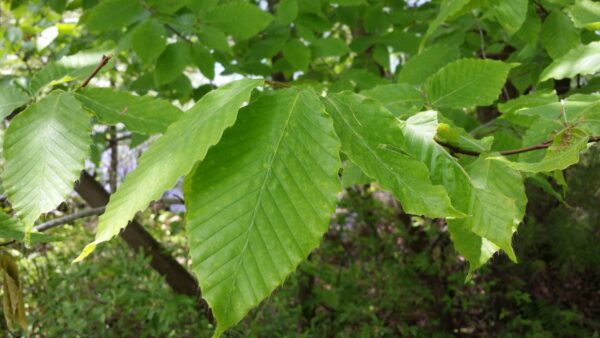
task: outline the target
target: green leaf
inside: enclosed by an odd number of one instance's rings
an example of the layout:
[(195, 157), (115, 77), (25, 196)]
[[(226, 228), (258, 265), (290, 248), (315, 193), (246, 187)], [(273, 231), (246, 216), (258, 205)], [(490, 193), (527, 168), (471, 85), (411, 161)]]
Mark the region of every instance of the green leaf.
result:
[(361, 95), (377, 100), (397, 118), (406, 118), (421, 110), (424, 104), (422, 94), (415, 88), (407, 84), (401, 83), (399, 84), (390, 84), (377, 86), (371, 89), (367, 90), (361, 92)]
[(287, 89), (265, 94), (240, 112), (238, 121), (232, 129), (226, 131), (221, 142), (213, 148), (192, 174), (185, 178), (184, 191), (188, 211), (187, 226), (193, 270), (198, 278), (203, 297), (207, 300), (217, 321), (216, 337), (242, 319), (248, 311), (268, 296), (317, 247), (328, 227), (330, 216), (335, 208), (337, 194), (341, 189), (338, 173), (340, 167), (339, 146), (332, 124), (315, 93), (305, 90)]
[(143, 13), (144, 9), (140, 1), (138, 0), (104, 0), (83, 15), (82, 20), (81, 20), (90, 31), (102, 32), (104, 31), (117, 30), (131, 23), (137, 17)]
[(540, 83), (549, 79), (557, 79), (572, 78), (579, 74), (582, 75), (587, 75), (596, 73), (600, 68), (600, 40), (589, 44), (577, 47), (571, 50), (563, 56), (555, 60), (546, 68), (545, 68), (540, 77)]
[(511, 66), (500, 61), (476, 59), (462, 59), (451, 63), (441, 69), (429, 79), (426, 85), (426, 89), (429, 101), (433, 107), (447, 107), (460, 108), (478, 105), (488, 105), (493, 103), (498, 97), (506, 80)]
[(504, 29), (507, 32), (511, 35), (516, 33), (524, 23), (527, 16), (528, 4), (528, 0), (497, 0), (493, 7), (495, 15), (498, 21)]
[(276, 18), (280, 23), (285, 24), (289, 24), (295, 20), (298, 14), (298, 5), (296, 0), (280, 0), (277, 6)]
[(588, 0), (577, 0), (576, 3), (568, 7), (567, 10), (568, 13), (577, 28), (585, 28), (589, 30), (596, 30), (600, 29), (600, 3), (594, 1)]
[(215, 8), (207, 18), (207, 22), (212, 24), (223, 31), (231, 35), (235, 38), (241, 40), (245, 40), (257, 34), (269, 25), (273, 18), (270, 14), (262, 10), (257, 6), (243, 1), (238, 0), (222, 4)]
[[(474, 271), (486, 263), (501, 247), (505, 247), (511, 259), (516, 260), (510, 244), (512, 235), (524, 217), (527, 200), (522, 176), (516, 171), (498, 161), (487, 161), (488, 156), (480, 156), (476, 161), (470, 164), (467, 168), (469, 174), (475, 187), (470, 207), (473, 215), (468, 219), (454, 220), (449, 220), (448, 225), (452, 240), (458, 252), (466, 258), (470, 264), (468, 280)], [(481, 229), (476, 225), (470, 225), (476, 220), (486, 226)]]
[[(517, 218), (517, 212), (516, 203), (509, 197), (504, 196), (483, 184), (484, 180), (471, 177), (467, 172), (445, 149), (435, 142), (435, 137), (438, 126), (436, 111), (425, 111), (411, 117), (402, 125), (407, 146), (407, 150), (429, 167), (431, 180), (435, 184), (442, 184), (446, 189), (454, 207), (459, 211), (470, 216), (465, 218), (455, 219), (449, 219), (448, 223), (456, 249), (470, 261), (472, 271), (482, 265), (500, 247), (505, 250), (512, 259), (516, 260), (510, 241), (513, 225), (512, 221)], [(500, 202), (500, 207), (495, 204)], [(510, 225), (507, 220), (511, 220)]]
[(203, 46), (199, 44), (193, 44), (191, 52), (192, 52), (192, 60), (198, 67), (201, 72), (205, 76), (209, 79), (213, 79), (215, 75), (215, 69), (214, 71), (215, 63), (214, 58), (208, 49)]
[(541, 106), (553, 103), (558, 103), (559, 99), (557, 95), (555, 90), (547, 91), (543, 90), (539, 90), (502, 103), (498, 103), (498, 110), (504, 114), (511, 114), (521, 109), (532, 107)]
[(342, 185), (344, 189), (348, 188), (355, 185), (361, 185), (371, 183), (373, 180), (369, 177), (361, 170), (359, 166), (348, 160), (344, 164), (343, 168), (342, 179)]
[(329, 38), (324, 38), (313, 41), (311, 45), (313, 58), (328, 57), (338, 57), (350, 52), (350, 50), (346, 43), (342, 40), (338, 38), (332, 37), (327, 37)]
[(554, 138), (543, 159), (538, 162), (511, 162), (502, 157), (493, 158), (506, 163), (509, 166), (517, 170), (525, 172), (550, 172), (556, 170), (563, 170), (570, 166), (579, 162), (579, 153), (587, 147), (589, 136), (588, 134), (579, 129), (574, 128), (572, 129), (566, 129), (561, 132)]
[(230, 48), (227, 37), (224, 33), (217, 29), (213, 27), (204, 25), (205, 26), (201, 26), (198, 32), (198, 37), (201, 43), (205, 45), (210, 48), (221, 51), (228, 51)]
[(419, 49), (420, 51), (424, 49), (425, 44), (432, 33), (434, 33), (440, 26), (444, 22), (457, 13), (472, 0), (442, 0), (440, 6), (437, 17), (430, 23), (426, 32), (421, 41)]
[(152, 134), (164, 132), (168, 126), (180, 118), (183, 114), (180, 110), (168, 102), (160, 99), (148, 96), (135, 96), (126, 92), (121, 92), (108, 88), (85, 88), (80, 91), (75, 93), (75, 97), (80, 101), (84, 108), (95, 114), (102, 123), (110, 124), (114, 125), (118, 123), (122, 123), (131, 131), (143, 134)]
[(168, 45), (164, 52), (160, 56), (157, 61), (154, 76), (155, 81), (157, 85), (161, 85), (169, 83), (175, 80), (182, 72), (190, 61), (190, 46), (185, 42), (176, 42), (176, 43)]
[(580, 39), (579, 32), (573, 25), (570, 19), (560, 10), (554, 10), (546, 18), (543, 23), (540, 38), (541, 43), (553, 60), (559, 58), (580, 44)]
[(426, 166), (406, 153), (404, 139), (401, 127), (395, 117), (388, 112), (373, 100), (365, 99), (357, 94), (347, 93), (330, 95), (325, 101), (328, 112), (334, 120), (334, 127), (342, 143), (342, 151), (370, 177), (378, 181), (383, 188), (392, 192), (400, 201), (405, 212), (407, 213), (432, 217), (460, 217), (462, 214), (454, 209), (447, 194), (442, 186), (432, 184), (429, 178), (429, 172)]
[(132, 48), (137, 55), (144, 64), (149, 64), (153, 62), (162, 54), (166, 47), (165, 29), (161, 23), (154, 19), (148, 19), (138, 25), (133, 31), (131, 41)]
[(164, 191), (173, 187), (179, 178), (189, 173), (196, 162), (202, 160), (210, 147), (218, 143), (224, 130), (234, 124), (238, 110), (243, 103), (248, 101), (252, 90), (261, 84), (262, 80), (243, 79), (228, 84), (207, 94), (190, 110), (174, 123), (170, 125), (165, 133), (153, 143), (149, 149), (140, 157), (137, 168), (126, 176), (122, 184), (112, 196), (104, 214), (100, 217), (94, 242), (87, 245), (75, 261), (81, 261), (94, 250), (97, 244), (107, 241), (119, 233), (135, 215), (139, 211), (146, 208), (151, 201), (159, 199)]
[(284, 46), (282, 50), (283, 55), (286, 60), (297, 70), (306, 71), (310, 62), (311, 58), (311, 52), (309, 48), (304, 45), (299, 39), (294, 39), (287, 42)]
[(419, 54), (409, 58), (408, 62), (404, 65), (398, 74), (398, 82), (403, 82), (414, 85), (419, 85), (425, 83), (425, 81), (439, 69), (458, 58), (460, 54), (457, 48), (439, 44), (437, 44), (430, 47)]
[(144, 2), (150, 6), (153, 9), (159, 12), (167, 14), (172, 14), (176, 12), (180, 9), (188, 4), (191, 0), (145, 0)]
[(12, 113), (15, 109), (20, 107), (29, 102), (30, 98), (25, 92), (15, 87), (11, 86), (2, 86), (0, 89), (0, 121), (2, 120)]
[(62, 202), (71, 191), (84, 166), (84, 160), (88, 155), (91, 142), (91, 128), (90, 119), (79, 103), (71, 94), (59, 91), (53, 91), (45, 98), (29, 107), (14, 118), (6, 131), (4, 141), (5, 169), (2, 175), (3, 183), (13, 207), (28, 229), (41, 213), (49, 212)]
[[(4, 212), (0, 210), (0, 238), (4, 241), (14, 240), (17, 241), (21, 241), (25, 238), (26, 234), (24, 225), (17, 219), (10, 216)], [(42, 243), (54, 241), (59, 240), (59, 238), (35, 231), (33, 231), (29, 234), (31, 243)]]

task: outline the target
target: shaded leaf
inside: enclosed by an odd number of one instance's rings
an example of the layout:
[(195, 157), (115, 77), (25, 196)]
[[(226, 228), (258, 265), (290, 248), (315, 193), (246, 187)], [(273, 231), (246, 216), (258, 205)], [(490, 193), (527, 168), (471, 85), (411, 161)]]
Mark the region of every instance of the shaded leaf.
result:
[(257, 6), (243, 1), (237, 0), (222, 4), (216, 7), (207, 18), (207, 21), (223, 31), (231, 35), (235, 38), (241, 40), (245, 40), (257, 34), (269, 25), (273, 18), (270, 14), (262, 10)]
[(85, 88), (80, 91), (75, 93), (75, 97), (80, 101), (84, 108), (94, 113), (101, 122), (114, 125), (118, 123), (122, 123), (126, 126), (128, 130), (144, 134), (152, 134), (164, 132), (170, 124), (179, 119), (183, 114), (180, 110), (168, 102), (160, 99), (148, 96), (135, 96), (129, 93), (125, 92), (116, 91), (110, 88)]
[(153, 62), (162, 54), (166, 47), (165, 29), (161, 23), (154, 19), (148, 19), (138, 25), (133, 31), (131, 39), (131, 45), (134, 51), (144, 64), (149, 64)]
[(560, 10), (553, 10), (546, 18), (543, 23), (540, 38), (542, 45), (553, 59), (556, 59), (564, 55), (572, 49), (576, 47), (580, 44), (580, 39), (579, 32), (573, 25), (570, 19)]
[(2, 86), (0, 89), (0, 120), (2, 120), (12, 113), (15, 109), (20, 107), (29, 102), (30, 98), (25, 92), (15, 87), (11, 86)]

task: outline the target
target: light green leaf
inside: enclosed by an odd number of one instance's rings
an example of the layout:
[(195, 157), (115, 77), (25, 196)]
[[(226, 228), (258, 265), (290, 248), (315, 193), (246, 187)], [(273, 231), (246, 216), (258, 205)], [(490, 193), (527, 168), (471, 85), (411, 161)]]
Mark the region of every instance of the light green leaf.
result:
[(419, 85), (425, 83), (425, 81), (439, 69), (458, 58), (460, 54), (457, 48), (439, 44), (437, 44), (428, 48), (419, 54), (409, 58), (408, 62), (403, 66), (398, 75), (398, 82), (404, 82), (413, 85)]
[(4, 141), (5, 168), (2, 174), (3, 183), (13, 207), (28, 229), (41, 213), (49, 212), (62, 202), (71, 191), (84, 166), (84, 161), (88, 154), (91, 142), (91, 128), (90, 119), (79, 103), (71, 94), (59, 91), (54, 91), (37, 103), (33, 104), (14, 118), (6, 131)]
[[(510, 238), (517, 209), (512, 199), (494, 191), (482, 183), (482, 179), (476, 179), (472, 182), (469, 174), (445, 149), (435, 142), (435, 138), (437, 127), (437, 114), (433, 111), (425, 111), (411, 117), (402, 125), (407, 146), (407, 150), (429, 167), (431, 179), (434, 184), (442, 184), (446, 189), (454, 207), (461, 212), (470, 216), (464, 218), (448, 220), (449, 228), (451, 232), (456, 249), (470, 261), (472, 271), (481, 266), (500, 247), (505, 250), (511, 259), (516, 260), (510, 242)], [(500, 203), (501, 207), (496, 206), (496, 202)]]
[(404, 139), (401, 127), (395, 117), (374, 101), (352, 93), (342, 93), (329, 96), (325, 101), (328, 113), (332, 116), (336, 132), (342, 142), (342, 151), (370, 177), (378, 181), (383, 188), (392, 192), (400, 201), (405, 212), (407, 213), (432, 217), (459, 217), (464, 215), (454, 209), (446, 192), (442, 186), (432, 184), (429, 178), (429, 172), (426, 166), (406, 153)]
[(499, 61), (476, 59), (462, 59), (451, 63), (441, 69), (428, 80), (426, 87), (429, 102), (435, 107), (447, 107), (460, 108), (478, 105), (488, 105), (493, 103), (498, 98), (509, 72), (511, 65)]
[(136, 26), (132, 34), (131, 43), (132, 48), (137, 55), (144, 64), (149, 64), (153, 62), (162, 54), (166, 47), (165, 29), (161, 23), (154, 19), (148, 19)]
[(282, 50), (283, 55), (286, 60), (297, 70), (306, 71), (310, 62), (311, 58), (311, 50), (307, 47), (298, 39), (294, 39), (287, 42), (284, 46)]
[(369, 177), (361, 170), (359, 166), (348, 160), (344, 164), (343, 168), (342, 177), (342, 185), (344, 189), (348, 188), (355, 185), (359, 185), (371, 183), (374, 180)]
[(420, 44), (419, 51), (423, 50), (426, 43), (431, 34), (435, 32), (439, 27), (443, 23), (451, 17), (457, 13), (472, 0), (441, 0), (440, 8), (436, 17), (430, 24), (425, 34), (422, 39)]
[(235, 38), (241, 40), (245, 40), (257, 34), (269, 25), (273, 18), (270, 14), (262, 10), (257, 6), (240, 0), (236, 0), (222, 4), (215, 8), (207, 18), (207, 22), (212, 24), (223, 31), (231, 35)]
[(557, 79), (572, 78), (579, 74), (582, 75), (587, 75), (596, 73), (600, 68), (600, 40), (589, 44), (577, 47), (571, 50), (563, 56), (555, 60), (546, 68), (545, 68), (540, 77), (540, 82), (550, 79)]
[(267, 297), (318, 245), (329, 224), (330, 217), (335, 208), (337, 194), (341, 189), (338, 173), (340, 167), (339, 144), (332, 125), (316, 95), (310, 91), (287, 89), (265, 94), (240, 112), (238, 122), (224, 134), (222, 141), (210, 151), (206, 158), (193, 173), (185, 178), (184, 191), (187, 209), (187, 228), (193, 270), (198, 278), (203, 297), (207, 300), (217, 321), (216, 337), (242, 319), (248, 311)]
[(182, 72), (190, 61), (190, 46), (185, 42), (176, 42), (176, 43), (168, 45), (164, 52), (160, 56), (157, 61), (154, 75), (154, 79), (157, 85), (161, 85), (169, 83), (175, 80)]
[(377, 86), (371, 89), (367, 90), (361, 92), (361, 95), (377, 100), (397, 118), (405, 118), (421, 110), (424, 104), (423, 97), (420, 91), (410, 85), (403, 83), (391, 84)]
[(148, 96), (135, 96), (126, 92), (121, 92), (108, 88), (85, 88), (80, 91), (75, 93), (75, 97), (81, 102), (84, 108), (94, 113), (102, 123), (113, 124), (122, 123), (131, 131), (143, 134), (152, 134), (164, 132), (168, 126), (180, 118), (183, 114), (180, 110), (168, 102), (160, 99)]
[(117, 30), (129, 24), (137, 17), (143, 13), (144, 9), (140, 1), (138, 0), (103, 0), (90, 10), (85, 13), (81, 20), (90, 31), (95, 31), (100, 32), (104, 31)]
[(210, 26), (204, 25), (200, 27), (198, 33), (198, 37), (201, 43), (205, 45), (210, 48), (221, 51), (228, 51), (230, 48), (227, 37), (224, 33), (217, 29)]
[(493, 7), (495, 15), (498, 21), (504, 29), (507, 32), (511, 35), (516, 33), (524, 23), (527, 16), (528, 4), (528, 0), (497, 0)]
[(82, 260), (93, 251), (98, 243), (107, 241), (119, 233), (135, 215), (139, 211), (146, 208), (151, 201), (159, 199), (164, 191), (173, 187), (179, 178), (189, 173), (196, 162), (202, 160), (210, 147), (218, 143), (224, 130), (234, 124), (238, 110), (243, 103), (248, 101), (252, 90), (262, 84), (262, 80), (243, 79), (228, 84), (203, 96), (190, 111), (186, 112), (179, 120), (169, 126), (166, 132), (152, 144), (150, 148), (140, 157), (137, 168), (128, 175), (122, 184), (112, 196), (104, 214), (100, 217), (94, 242), (87, 245), (76, 261)]
[(579, 32), (573, 25), (570, 19), (560, 10), (553, 10), (546, 18), (543, 23), (540, 38), (541, 43), (553, 60), (559, 58), (580, 44), (580, 39)]
[(2, 86), (0, 89), (0, 121), (7, 117), (9, 115), (16, 109), (29, 102), (30, 98), (25, 92), (15, 87), (11, 86)]
[(276, 18), (280, 23), (285, 24), (289, 24), (295, 20), (298, 14), (298, 5), (296, 0), (280, 0), (277, 6)]
[(544, 90), (539, 90), (533, 92), (505, 102), (498, 104), (498, 110), (504, 114), (511, 114), (521, 109), (532, 107), (541, 106), (553, 103), (558, 103), (559, 99), (557, 95), (555, 90), (546, 91)]
[(600, 30), (600, 3), (594, 1), (588, 0), (577, 0), (576, 3), (568, 7), (567, 11), (569, 15), (575, 24), (576, 27), (581, 28), (585, 28), (589, 30)]
[(588, 134), (579, 129), (565, 129), (554, 138), (543, 159), (537, 162), (515, 162), (509, 161), (502, 157), (493, 158), (504, 162), (514, 169), (525, 172), (550, 172), (556, 170), (563, 170), (570, 166), (579, 162), (579, 153), (587, 147), (589, 136)]

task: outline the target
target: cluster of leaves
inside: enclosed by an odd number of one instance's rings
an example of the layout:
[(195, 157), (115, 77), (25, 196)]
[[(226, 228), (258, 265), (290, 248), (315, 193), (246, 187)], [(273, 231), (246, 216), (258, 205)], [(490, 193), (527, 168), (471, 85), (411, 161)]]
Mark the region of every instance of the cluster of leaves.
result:
[[(359, 173), (344, 183), (376, 182), (397, 197), (406, 213), (446, 219), (454, 246), (470, 263), (470, 275), (501, 249), (515, 262), (516, 258), (510, 239), (525, 215), (526, 198), (523, 181), (530, 177), (555, 195), (548, 177), (562, 185), (562, 170), (579, 161), (579, 155), (600, 133), (596, 73), (600, 68), (600, 37), (594, 33), (600, 21), (599, 4), (589, 1), (438, 1), (421, 5), (382, 1), (269, 1), (266, 10), (248, 1), (171, 1), (105, 0), (98, 3), (60, 2), (52, 7), (56, 12), (84, 10), (79, 23), (95, 38), (107, 43), (51, 62), (30, 76), (13, 79), (0, 92), (0, 117), (12, 117), (4, 137), (2, 182), (23, 229), (28, 231), (41, 214), (54, 210), (71, 191), (89, 153), (93, 124), (122, 124), (126, 130), (147, 136), (161, 134), (140, 158), (136, 169), (127, 176), (100, 217), (95, 240), (85, 247), (77, 262), (91, 253), (98, 244), (115, 237), (133, 217), (184, 177), (187, 231), (194, 272), (217, 321), (216, 336), (241, 320), (250, 309), (267, 297), (319, 245), (342, 188), (338, 174)], [(107, 53), (114, 53), (116, 69), (125, 64), (127, 74), (110, 79), (124, 90), (78, 86)], [(191, 79), (198, 69), (206, 79), (214, 79), (216, 62), (224, 68), (220, 75), (239, 74), (248, 76), (213, 89), (213, 83), (193, 87)], [(167, 101), (145, 94), (152, 88), (161, 97), (185, 102), (197, 100), (185, 113)], [(500, 116), (481, 126), (474, 117), (484, 105)], [(17, 18), (27, 5), (15, 3), (13, 13)], [(285, 83), (255, 78), (269, 76)]]

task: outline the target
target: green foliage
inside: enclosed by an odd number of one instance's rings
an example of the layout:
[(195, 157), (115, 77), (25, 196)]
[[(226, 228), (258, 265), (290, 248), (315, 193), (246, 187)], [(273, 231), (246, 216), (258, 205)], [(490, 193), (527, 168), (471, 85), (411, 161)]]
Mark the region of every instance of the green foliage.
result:
[(593, 42), (589, 44), (576, 47), (563, 56), (557, 59), (546, 68), (540, 76), (540, 81), (545, 81), (549, 79), (562, 79), (576, 76), (577, 75), (584, 75), (593, 74), (600, 69), (600, 42)]
[(0, 118), (4, 119), (6, 117), (11, 114), (13, 110), (20, 107), (29, 102), (30, 98), (26, 93), (19, 89), (11, 86), (0, 87)]
[(143, 134), (150, 134), (161, 133), (165, 131), (169, 125), (176, 121), (183, 115), (181, 111), (166, 101), (146, 96), (135, 96), (125, 92), (118, 92), (108, 88), (87, 88), (75, 93), (75, 97), (80, 101), (83, 107), (93, 113), (102, 123), (111, 124), (123, 123), (129, 130)]
[(242, 319), (249, 310), (267, 297), (308, 255), (319, 243), (326, 230), (340, 187), (337, 173), (339, 166), (339, 144), (334, 135), (332, 125), (316, 95), (310, 91), (287, 89), (276, 93), (263, 95), (249, 107), (240, 111), (239, 122), (224, 134), (222, 142), (210, 151), (206, 158), (185, 181), (185, 197), (188, 202), (187, 226), (194, 271), (198, 277), (205, 298), (211, 307), (217, 321), (216, 337)]
[(342, 151), (370, 177), (380, 183), (383, 188), (388, 189), (401, 201), (404, 210), (408, 213), (433, 217), (458, 217), (463, 216), (453, 208), (447, 194), (441, 186), (431, 184), (426, 166), (410, 156), (407, 156), (405, 143), (401, 128), (392, 115), (375, 102), (366, 100), (355, 94), (338, 94), (326, 99), (327, 110), (334, 120), (334, 125), (342, 143)]
[(442, 68), (436, 73), (430, 77), (426, 85), (427, 96), (430, 103), (433, 107), (444, 107), (459, 108), (477, 105), (487, 105), (493, 103), (498, 96), (503, 86), (511, 66), (498, 61), (470, 59), (463, 59), (451, 63)]
[(91, 126), (88, 116), (74, 97), (67, 92), (55, 91), (40, 101), (33, 104), (13, 119), (4, 136), (4, 157), (6, 162), (2, 177), (3, 185), (17, 213), (28, 230), (40, 214), (48, 212), (57, 207), (72, 190), (73, 185), (83, 167), (85, 159), (89, 153)]
[[(600, 138), (599, 72), (600, 36), (595, 33), (600, 22), (599, 4), (588, 0), (540, 1), (472, 1), (388, 2), (377, 0), (186, 1), (103, 0), (99, 1), (0, 2), (0, 117), (9, 119), (4, 137), (2, 178), (12, 210), (0, 217), (0, 233), (9, 240), (25, 237), (41, 213), (78, 207), (68, 195), (84, 166), (113, 191), (105, 213), (99, 218), (95, 240), (83, 249), (78, 261), (90, 254), (98, 244), (113, 238), (141, 211), (184, 178), (187, 231), (192, 268), (216, 319), (216, 337), (232, 327), (283, 283), (319, 244), (340, 193), (372, 191), (378, 187), (391, 192), (404, 216), (423, 226), (440, 223), (433, 232), (448, 231), (455, 249), (469, 264), (468, 280), (501, 249), (513, 261), (517, 260), (512, 238), (526, 214), (525, 177), (564, 204), (568, 199), (564, 170), (581, 162), (582, 157)], [(421, 330), (387, 330), (374, 333), (417, 337)], [(345, 301), (327, 297), (326, 312)]]
[[(140, 159), (139, 165), (127, 178), (112, 197), (106, 211), (99, 220), (95, 240), (86, 246), (76, 261), (82, 260), (94, 250), (97, 244), (109, 240), (120, 232), (135, 215), (139, 211), (147, 207), (151, 201), (159, 199), (164, 191), (174, 186), (180, 176), (188, 174), (196, 162), (204, 158), (209, 148), (218, 142), (224, 130), (234, 123), (240, 106), (249, 99), (250, 93), (262, 81), (246, 79), (230, 83), (203, 97), (194, 107), (175, 123), (169, 126), (167, 130)], [(166, 163), (160, 160), (165, 157), (169, 159)], [(144, 192), (140, 191), (140, 187), (144, 187)], [(159, 162), (165, 165), (158, 166)]]

